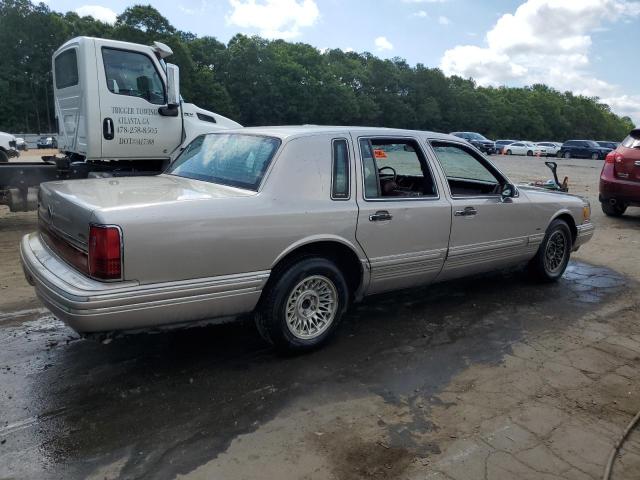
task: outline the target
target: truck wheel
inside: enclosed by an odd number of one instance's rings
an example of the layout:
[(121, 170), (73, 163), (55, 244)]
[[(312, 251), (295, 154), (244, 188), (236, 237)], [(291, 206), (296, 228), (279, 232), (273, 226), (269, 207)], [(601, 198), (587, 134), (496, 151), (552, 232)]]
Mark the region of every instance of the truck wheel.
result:
[(536, 280), (544, 282), (552, 282), (556, 281), (561, 277), (565, 270), (569, 261), (572, 244), (572, 234), (566, 222), (562, 220), (556, 219), (550, 225), (547, 230), (544, 238), (535, 256), (530, 262), (528, 266), (528, 270)]
[(601, 206), (602, 210), (607, 216), (616, 217), (620, 217), (625, 213), (627, 206), (623, 204), (617, 202), (613, 205), (607, 201), (601, 202)]
[(349, 296), (348, 287), (343, 274), (333, 262), (323, 257), (307, 257), (290, 264), (270, 278), (255, 315), (256, 325), (262, 337), (282, 352), (300, 353), (314, 349), (325, 343), (335, 331), (339, 322), (347, 307)]
[(4, 150), (0, 150), (0, 163), (8, 163), (9, 159), (9, 158), (5, 151)]

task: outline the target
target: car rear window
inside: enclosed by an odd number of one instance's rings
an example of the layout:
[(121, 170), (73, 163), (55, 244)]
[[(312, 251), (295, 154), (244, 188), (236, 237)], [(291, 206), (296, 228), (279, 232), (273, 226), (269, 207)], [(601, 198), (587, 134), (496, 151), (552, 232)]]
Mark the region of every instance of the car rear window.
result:
[(200, 136), (193, 140), (173, 163), (169, 167), (165, 173), (183, 177), (257, 191), (271, 160), (281, 143), (278, 138), (243, 134), (208, 134)]
[(626, 147), (627, 148), (640, 148), (640, 131), (636, 132), (633, 132), (622, 141), (622, 146)]

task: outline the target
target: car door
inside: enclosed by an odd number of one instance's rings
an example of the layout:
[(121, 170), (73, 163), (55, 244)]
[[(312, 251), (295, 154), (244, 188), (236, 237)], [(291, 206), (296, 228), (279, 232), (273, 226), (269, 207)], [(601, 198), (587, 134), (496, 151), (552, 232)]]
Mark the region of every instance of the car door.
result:
[(125, 50), (109, 40), (96, 40), (96, 50), (102, 135), (102, 157), (115, 159), (122, 158), (135, 158), (168, 159), (173, 151), (180, 145), (182, 133), (182, 116), (165, 116), (160, 114), (159, 107), (167, 105), (167, 98), (164, 72), (158, 60), (148, 53), (148, 47), (129, 44)]
[(439, 279), (448, 279), (503, 267), (532, 257), (535, 251), (535, 237), (530, 240), (530, 236), (539, 234), (530, 218), (530, 205), (527, 197), (516, 192), (514, 198), (502, 198), (501, 191), (509, 182), (485, 157), (467, 146), (456, 142), (434, 140), (430, 142), (431, 150), (446, 181), (452, 204), (451, 230), (448, 254)]
[(427, 283), (433, 280), (442, 269), (448, 246), (451, 217), (451, 205), (447, 198), (441, 195), (441, 188), (434, 177), (432, 168), (417, 140), (410, 137), (374, 137), (364, 136), (357, 139), (356, 143), (360, 160), (357, 164), (361, 188), (357, 197), (359, 210), (356, 237), (368, 258), (370, 270), (370, 283), (367, 293), (377, 293)]

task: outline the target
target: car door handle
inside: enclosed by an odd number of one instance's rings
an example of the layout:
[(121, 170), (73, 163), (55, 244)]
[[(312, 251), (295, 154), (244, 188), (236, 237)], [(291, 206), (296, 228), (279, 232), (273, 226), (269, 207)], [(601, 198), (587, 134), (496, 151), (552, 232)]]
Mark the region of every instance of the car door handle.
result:
[(369, 220), (372, 221), (385, 221), (390, 220), (393, 218), (391, 214), (387, 211), (386, 210), (383, 210), (379, 211), (375, 212), (377, 213), (369, 215)]
[(477, 214), (477, 210), (474, 207), (470, 206), (471, 207), (467, 207), (463, 210), (456, 210), (454, 213), (455, 216), (474, 216)]
[(103, 135), (106, 140), (113, 140), (114, 138), (114, 129), (113, 120), (110, 118), (105, 118), (103, 121)]

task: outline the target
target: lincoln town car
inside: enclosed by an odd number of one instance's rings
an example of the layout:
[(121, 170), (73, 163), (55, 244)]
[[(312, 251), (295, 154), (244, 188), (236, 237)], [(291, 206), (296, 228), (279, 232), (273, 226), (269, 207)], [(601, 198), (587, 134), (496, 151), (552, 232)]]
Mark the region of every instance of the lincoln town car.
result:
[(589, 202), (575, 195), (516, 185), (471, 144), (458, 137), (438, 133), (380, 128), (312, 126), (242, 128), (198, 136), (160, 175), (148, 177), (118, 177), (48, 182), (41, 185), (38, 210), (39, 230), (22, 238), (21, 256), (26, 278), (35, 288), (38, 296), (54, 315), (82, 334), (105, 334), (217, 322), (252, 313), (262, 337), (279, 349), (299, 352), (319, 346), (331, 338), (350, 303), (373, 294), (429, 284), (522, 264), (539, 281), (552, 282), (562, 277), (571, 253), (593, 236)]

